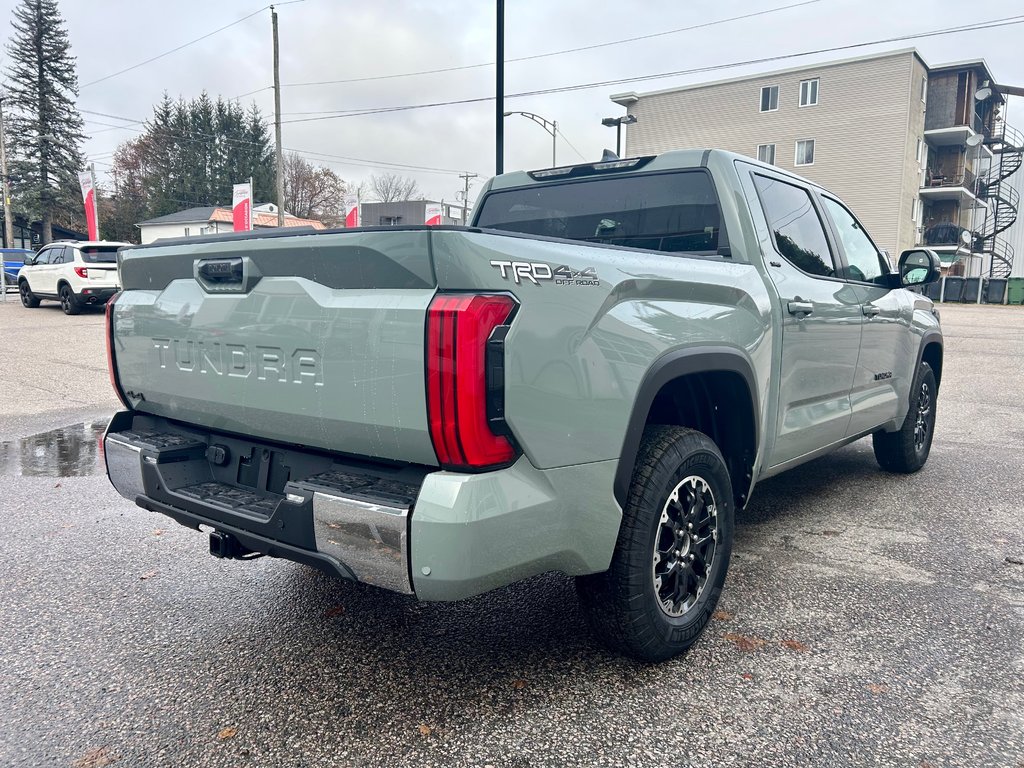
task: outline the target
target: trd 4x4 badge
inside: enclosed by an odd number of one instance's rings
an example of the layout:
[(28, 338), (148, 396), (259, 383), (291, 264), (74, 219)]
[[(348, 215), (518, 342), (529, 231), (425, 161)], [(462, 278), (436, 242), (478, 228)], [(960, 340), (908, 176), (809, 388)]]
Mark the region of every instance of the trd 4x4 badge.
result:
[(596, 286), (600, 284), (595, 268), (587, 267), (581, 270), (576, 270), (566, 265), (561, 265), (554, 268), (545, 263), (537, 262), (524, 262), (497, 260), (491, 260), (490, 265), (499, 269), (502, 278), (507, 280), (511, 277), (516, 284), (521, 284), (524, 280), (540, 286), (541, 281), (550, 281), (557, 285), (591, 285)]

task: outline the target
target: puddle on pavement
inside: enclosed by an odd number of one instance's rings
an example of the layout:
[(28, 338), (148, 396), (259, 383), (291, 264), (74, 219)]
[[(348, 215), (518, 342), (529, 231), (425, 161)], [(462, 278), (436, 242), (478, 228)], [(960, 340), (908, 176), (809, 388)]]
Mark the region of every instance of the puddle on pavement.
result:
[(15, 440), (0, 442), (0, 475), (55, 477), (71, 477), (98, 474), (104, 471), (102, 447), (102, 437), (107, 425), (107, 419), (77, 424)]

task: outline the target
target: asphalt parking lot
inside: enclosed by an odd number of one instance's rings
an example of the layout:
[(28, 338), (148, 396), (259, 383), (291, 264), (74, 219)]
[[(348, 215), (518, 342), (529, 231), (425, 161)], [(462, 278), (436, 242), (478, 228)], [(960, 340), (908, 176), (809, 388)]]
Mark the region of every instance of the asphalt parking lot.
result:
[(1000, 766), (1024, 765), (1024, 308), (948, 306), (942, 310), (947, 342), (936, 438), (927, 468), (910, 478), (880, 473), (867, 440), (762, 484), (738, 521), (733, 565), (715, 622), (688, 656), (659, 666), (639, 665), (594, 647), (580, 618), (570, 580), (556, 573), (454, 605), (429, 604), (340, 581), (284, 561), (224, 562), (207, 556), (205, 537), (125, 502), (108, 486), (95, 440), (117, 404), (107, 381), (100, 312), (66, 318), (54, 303), (26, 311), (11, 297), (0, 308), (0, 506), (7, 527), (0, 539), (0, 766), (512, 766)]

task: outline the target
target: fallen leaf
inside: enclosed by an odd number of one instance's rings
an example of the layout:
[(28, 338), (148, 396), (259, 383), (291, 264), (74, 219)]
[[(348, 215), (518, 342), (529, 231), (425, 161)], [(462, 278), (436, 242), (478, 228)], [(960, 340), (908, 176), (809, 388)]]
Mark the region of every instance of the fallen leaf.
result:
[(734, 644), (739, 650), (746, 652), (753, 651), (758, 649), (765, 645), (765, 640), (755, 637), (732, 633), (725, 633), (722, 638)]
[(889, 686), (885, 684), (871, 683), (866, 686), (868, 690), (872, 693), (877, 695), (887, 693), (889, 690)]
[(224, 740), (232, 738), (237, 734), (237, 727), (225, 727), (219, 731), (217, 735), (219, 739)]
[(516, 679), (518, 680), (513, 681), (512, 685), (514, 689), (519, 690), (523, 690), (526, 686), (526, 681), (521, 679)]
[(807, 652), (809, 649), (807, 645), (799, 641), (792, 639), (785, 639), (781, 641), (782, 645), (791, 650), (802, 653)]
[(749, 673), (743, 673), (741, 676), (742, 679), (747, 681), (751, 681), (755, 678), (753, 674), (748, 672)]
[(343, 614), (345, 609), (343, 605), (337, 605), (329, 608), (325, 611), (326, 617), (336, 617)]
[(167, 531), (164, 529), (157, 528), (153, 530), (152, 535), (157, 536), (161, 536)]
[(59, 482), (55, 484), (54, 488), (59, 488), (63, 485)]
[(432, 731), (431, 727), (425, 724), (420, 724), (418, 727), (420, 734), (425, 737), (429, 737), (431, 735)]
[(723, 610), (715, 610), (712, 615), (712, 619), (720, 621), (728, 621), (735, 617), (733, 613)]
[(115, 762), (118, 758), (110, 752), (107, 747), (98, 747), (87, 751), (84, 755), (72, 764), (74, 768), (102, 768)]
[(144, 572), (140, 577), (141, 580), (146, 580), (151, 578), (159, 573), (155, 570)]

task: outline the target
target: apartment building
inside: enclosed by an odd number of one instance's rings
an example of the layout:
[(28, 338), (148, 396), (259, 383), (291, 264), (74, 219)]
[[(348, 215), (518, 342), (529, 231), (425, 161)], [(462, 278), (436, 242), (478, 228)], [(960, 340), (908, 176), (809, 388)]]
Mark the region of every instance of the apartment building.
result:
[(935, 248), (951, 272), (1007, 277), (1013, 264), (1013, 251), (1005, 235), (1016, 219), (1018, 195), (1012, 182), (1024, 149), (1020, 135), (1004, 122), (1005, 97), (985, 84), (997, 82), (983, 60), (930, 67), (914, 48), (648, 93), (626, 92), (610, 96), (636, 118), (626, 134), (625, 154), (633, 157), (687, 147), (716, 147), (742, 153), (804, 176), (839, 194), (857, 213), (879, 246), (893, 255), (919, 244)]

